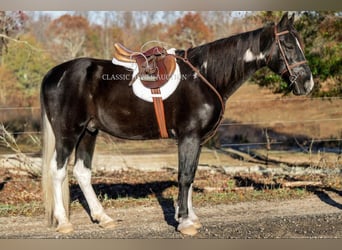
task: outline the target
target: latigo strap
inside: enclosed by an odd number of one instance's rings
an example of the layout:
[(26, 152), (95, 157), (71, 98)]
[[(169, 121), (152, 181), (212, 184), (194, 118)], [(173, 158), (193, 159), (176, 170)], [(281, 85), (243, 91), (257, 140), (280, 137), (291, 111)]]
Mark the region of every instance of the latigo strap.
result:
[(163, 101), (161, 95), (160, 88), (154, 88), (156, 89), (151, 89), (152, 96), (154, 107), (156, 117), (159, 128), (161, 138), (165, 139), (169, 137), (168, 134), (166, 126), (166, 122), (165, 117)]

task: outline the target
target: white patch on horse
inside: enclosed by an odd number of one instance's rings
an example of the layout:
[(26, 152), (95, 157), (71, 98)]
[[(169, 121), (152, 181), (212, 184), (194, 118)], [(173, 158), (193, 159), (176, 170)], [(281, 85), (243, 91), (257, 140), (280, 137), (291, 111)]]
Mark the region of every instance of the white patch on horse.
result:
[(201, 126), (204, 127), (206, 126), (209, 121), (211, 113), (213, 112), (213, 107), (210, 105), (206, 103), (205, 103), (199, 108), (198, 113), (198, 115), (202, 122), (201, 121)]
[(204, 73), (207, 74), (207, 61), (204, 61), (202, 65), (203, 69), (204, 69)]
[(176, 130), (174, 129), (172, 129), (170, 130), (172, 135), (176, 137), (177, 135)]
[(194, 80), (198, 78), (198, 76), (196, 72), (194, 72), (193, 77)]
[(251, 62), (256, 60), (260, 60), (265, 58), (265, 55), (261, 52), (260, 51), (259, 55), (254, 54), (250, 49), (250, 47), (245, 53), (243, 58), (245, 62)]

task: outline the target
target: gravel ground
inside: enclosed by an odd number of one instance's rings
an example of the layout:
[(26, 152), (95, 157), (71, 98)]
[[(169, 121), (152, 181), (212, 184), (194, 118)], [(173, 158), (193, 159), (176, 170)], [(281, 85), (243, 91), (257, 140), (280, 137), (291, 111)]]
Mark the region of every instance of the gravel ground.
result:
[[(195, 208), (203, 226), (194, 238), (217, 239), (232, 239), (287, 238), (342, 238), (342, 198), (340, 193), (323, 191), (324, 192), (301, 199), (278, 201), (267, 201), (245, 202), (227, 205), (206, 206)], [(0, 217), (0, 239), (24, 239), (29, 238), (33, 239), (48, 238), (97, 239), (135, 239), (166, 238), (170, 239), (177, 238), (191, 238), (182, 235), (175, 230), (176, 223), (173, 218), (174, 206), (165, 207), (157, 206), (148, 207), (141, 206), (131, 208), (107, 209), (107, 213), (117, 221), (117, 227), (111, 230), (104, 230), (91, 222), (87, 213), (80, 209), (71, 211), (71, 221), (74, 225), (75, 232), (67, 235), (62, 235), (45, 226), (44, 216), (30, 217)]]
[[(210, 239), (253, 239), (266, 238), (271, 239), (280, 238), (284, 239), (293, 238), (342, 238), (342, 192), (334, 189), (321, 191), (317, 190), (305, 198), (299, 199), (245, 202), (215, 205), (209, 203), (195, 208), (203, 226), (193, 238)], [(96, 224), (92, 223), (87, 213), (83, 209), (75, 208), (71, 210), (71, 220), (75, 229), (74, 233), (63, 235), (58, 233), (52, 228), (47, 228), (43, 215), (28, 217), (18, 216), (0, 217), (0, 239), (46, 239), (66, 238), (79, 239), (151, 239), (160, 238), (164, 239), (187, 238), (192, 237), (182, 235), (176, 231), (177, 222), (173, 218), (175, 209), (171, 201), (151, 204), (151, 202), (144, 204), (142, 200), (137, 207), (128, 206), (124, 208), (106, 208), (107, 213), (116, 221), (117, 227), (111, 230), (103, 230)], [(173, 167), (169, 172), (164, 169), (163, 175), (155, 173), (132, 172), (128, 175), (124, 172), (116, 172), (110, 181), (111, 185), (99, 180), (102, 186), (97, 188), (104, 189), (103, 185), (124, 192), (123, 198), (127, 195), (137, 198), (143, 198), (156, 191), (163, 192), (165, 188), (172, 188), (176, 177)], [(40, 183), (30, 179), (27, 183), (22, 176), (10, 174), (6, 169), (2, 168), (3, 172), (0, 190), (3, 199), (10, 196), (14, 192), (15, 199), (20, 199), (21, 203), (34, 200), (40, 201)], [(217, 178), (217, 174), (214, 170), (210, 175), (201, 176), (198, 172), (195, 183), (199, 184), (205, 179), (205, 185), (219, 184), (219, 180), (227, 182), (227, 176)], [(210, 151), (204, 161), (210, 165), (216, 163), (209, 160), (217, 161), (217, 157), (212, 156)], [(250, 172), (255, 165), (243, 167)], [(125, 157), (126, 165), (129, 158), (132, 162), (136, 158)], [(223, 156), (220, 155), (220, 161), (223, 162)], [(263, 169), (259, 168), (255, 170), (259, 172)], [(5, 203), (13, 200), (5, 199)], [(224, 168), (224, 172), (230, 172)], [(235, 171), (240, 168), (234, 167)]]

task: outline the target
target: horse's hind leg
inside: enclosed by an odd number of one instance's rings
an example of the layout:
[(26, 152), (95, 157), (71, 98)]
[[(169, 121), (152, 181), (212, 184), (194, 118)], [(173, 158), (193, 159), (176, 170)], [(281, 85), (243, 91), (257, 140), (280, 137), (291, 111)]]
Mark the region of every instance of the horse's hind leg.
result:
[(97, 132), (98, 131), (92, 132), (86, 130), (78, 145), (76, 149), (76, 153), (75, 164), (73, 172), (87, 201), (90, 210), (91, 216), (94, 220), (98, 221), (100, 226), (104, 228), (113, 228), (115, 225), (113, 219), (108, 216), (105, 212), (97, 197), (91, 184), (91, 170), (92, 158), (94, 150)]
[(57, 227), (56, 231), (63, 233), (69, 233), (73, 231), (73, 227), (69, 220), (69, 191), (67, 173), (67, 165), (69, 157), (73, 149), (74, 144), (69, 142), (59, 143), (57, 142), (55, 151), (50, 165), (52, 178), (54, 202), (54, 206), (53, 215), (55, 220), (57, 220)]

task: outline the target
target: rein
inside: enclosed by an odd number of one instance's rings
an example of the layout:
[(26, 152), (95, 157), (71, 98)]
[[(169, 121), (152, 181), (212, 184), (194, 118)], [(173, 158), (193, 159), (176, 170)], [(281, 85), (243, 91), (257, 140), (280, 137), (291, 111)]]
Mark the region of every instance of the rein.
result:
[(286, 58), (285, 52), (282, 45), (281, 45), (279, 37), (286, 34), (290, 33), (289, 30), (287, 30), (280, 32), (277, 31), (277, 27), (275, 24), (274, 29), (275, 39), (275, 43), (273, 44), (269, 55), (266, 61), (266, 65), (268, 65), (271, 59), (275, 46), (276, 45), (278, 45), (282, 57), (286, 67), (280, 74), (282, 76), (284, 73), (289, 72), (289, 79), (291, 83), (291, 85), (295, 84), (295, 86), (298, 90), (298, 87), (296, 81), (298, 77), (298, 74), (294, 74), (292, 69), (300, 65), (308, 63), (307, 62), (307, 60), (303, 60), (299, 62), (294, 63), (290, 65), (288, 62), (288, 60)]
[(187, 56), (188, 50), (185, 50), (185, 52), (184, 57), (176, 55), (172, 55), (176, 58), (181, 60), (189, 66), (201, 79), (214, 93), (217, 97), (218, 98), (221, 105), (221, 109), (219, 118), (212, 130), (208, 132), (205, 136), (203, 141), (201, 145), (202, 145), (208, 141), (215, 133), (217, 131), (218, 127), (222, 120), (224, 114), (225, 108), (225, 104), (221, 96), (217, 90), (215, 88), (201, 73), (198, 68), (195, 67), (189, 60)]

